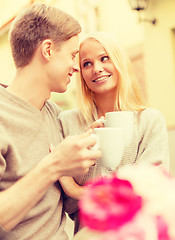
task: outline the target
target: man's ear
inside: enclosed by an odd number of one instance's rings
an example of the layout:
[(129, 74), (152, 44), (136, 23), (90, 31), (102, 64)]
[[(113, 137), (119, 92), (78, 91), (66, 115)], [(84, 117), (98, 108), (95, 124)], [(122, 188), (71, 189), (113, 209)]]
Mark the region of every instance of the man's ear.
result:
[(44, 59), (48, 60), (50, 59), (52, 55), (52, 51), (53, 43), (50, 39), (45, 39), (41, 44), (41, 53)]

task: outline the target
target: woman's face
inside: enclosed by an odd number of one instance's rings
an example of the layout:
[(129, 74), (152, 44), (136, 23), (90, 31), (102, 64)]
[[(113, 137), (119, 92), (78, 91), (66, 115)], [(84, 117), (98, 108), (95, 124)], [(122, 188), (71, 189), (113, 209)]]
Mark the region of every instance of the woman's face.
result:
[(80, 63), (82, 75), (87, 85), (94, 93), (98, 94), (107, 92), (111, 91), (116, 92), (116, 91), (119, 75), (117, 70), (103, 47), (97, 40), (93, 39), (86, 39), (80, 47), (79, 53), (80, 55)]

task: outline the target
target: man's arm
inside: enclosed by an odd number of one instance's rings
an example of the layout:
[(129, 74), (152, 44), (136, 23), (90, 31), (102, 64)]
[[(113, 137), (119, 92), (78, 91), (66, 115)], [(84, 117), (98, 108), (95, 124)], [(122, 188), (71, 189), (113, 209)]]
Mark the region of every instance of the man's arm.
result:
[(83, 134), (78, 136), (74, 136), (68, 137), (55, 147), (54, 151), (52, 152), (42, 160), (38, 164), (38, 165), (25, 176), (18, 181), (12, 186), (7, 189), (7, 190), (0, 192), (0, 206), (4, 206), (0, 208), (0, 224), (6, 231), (10, 230), (18, 224), (21, 220), (28, 212), (42, 197), (46, 192), (51, 184), (58, 180), (61, 176), (74, 176), (86, 173), (91, 165), (95, 163), (97, 159), (101, 157), (101, 152), (90, 148), (96, 143), (96, 139), (91, 130)]

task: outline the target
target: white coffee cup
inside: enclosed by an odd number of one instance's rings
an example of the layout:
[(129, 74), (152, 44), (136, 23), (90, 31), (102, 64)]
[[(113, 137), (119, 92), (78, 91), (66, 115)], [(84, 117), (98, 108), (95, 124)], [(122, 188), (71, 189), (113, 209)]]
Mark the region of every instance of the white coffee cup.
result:
[(131, 144), (132, 136), (133, 138), (134, 124), (134, 115), (132, 111), (116, 111), (112, 112), (107, 112), (105, 115), (105, 122), (104, 120), (105, 127), (119, 128), (123, 128), (124, 139), (124, 143), (125, 147), (127, 147)]
[(117, 168), (121, 161), (124, 149), (123, 133), (123, 129), (121, 128), (110, 128), (107, 127), (103, 128), (94, 128), (94, 132), (97, 137), (97, 145), (98, 145), (102, 152), (102, 157), (100, 160), (102, 166), (108, 168), (112, 170), (114, 170)]

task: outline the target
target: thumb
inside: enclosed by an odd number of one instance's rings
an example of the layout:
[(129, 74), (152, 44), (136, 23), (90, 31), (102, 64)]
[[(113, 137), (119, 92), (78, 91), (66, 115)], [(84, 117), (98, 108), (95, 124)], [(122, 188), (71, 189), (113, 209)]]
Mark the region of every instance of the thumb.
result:
[(91, 128), (87, 130), (87, 131), (80, 135), (80, 138), (85, 138), (89, 136), (93, 133), (93, 130)]

